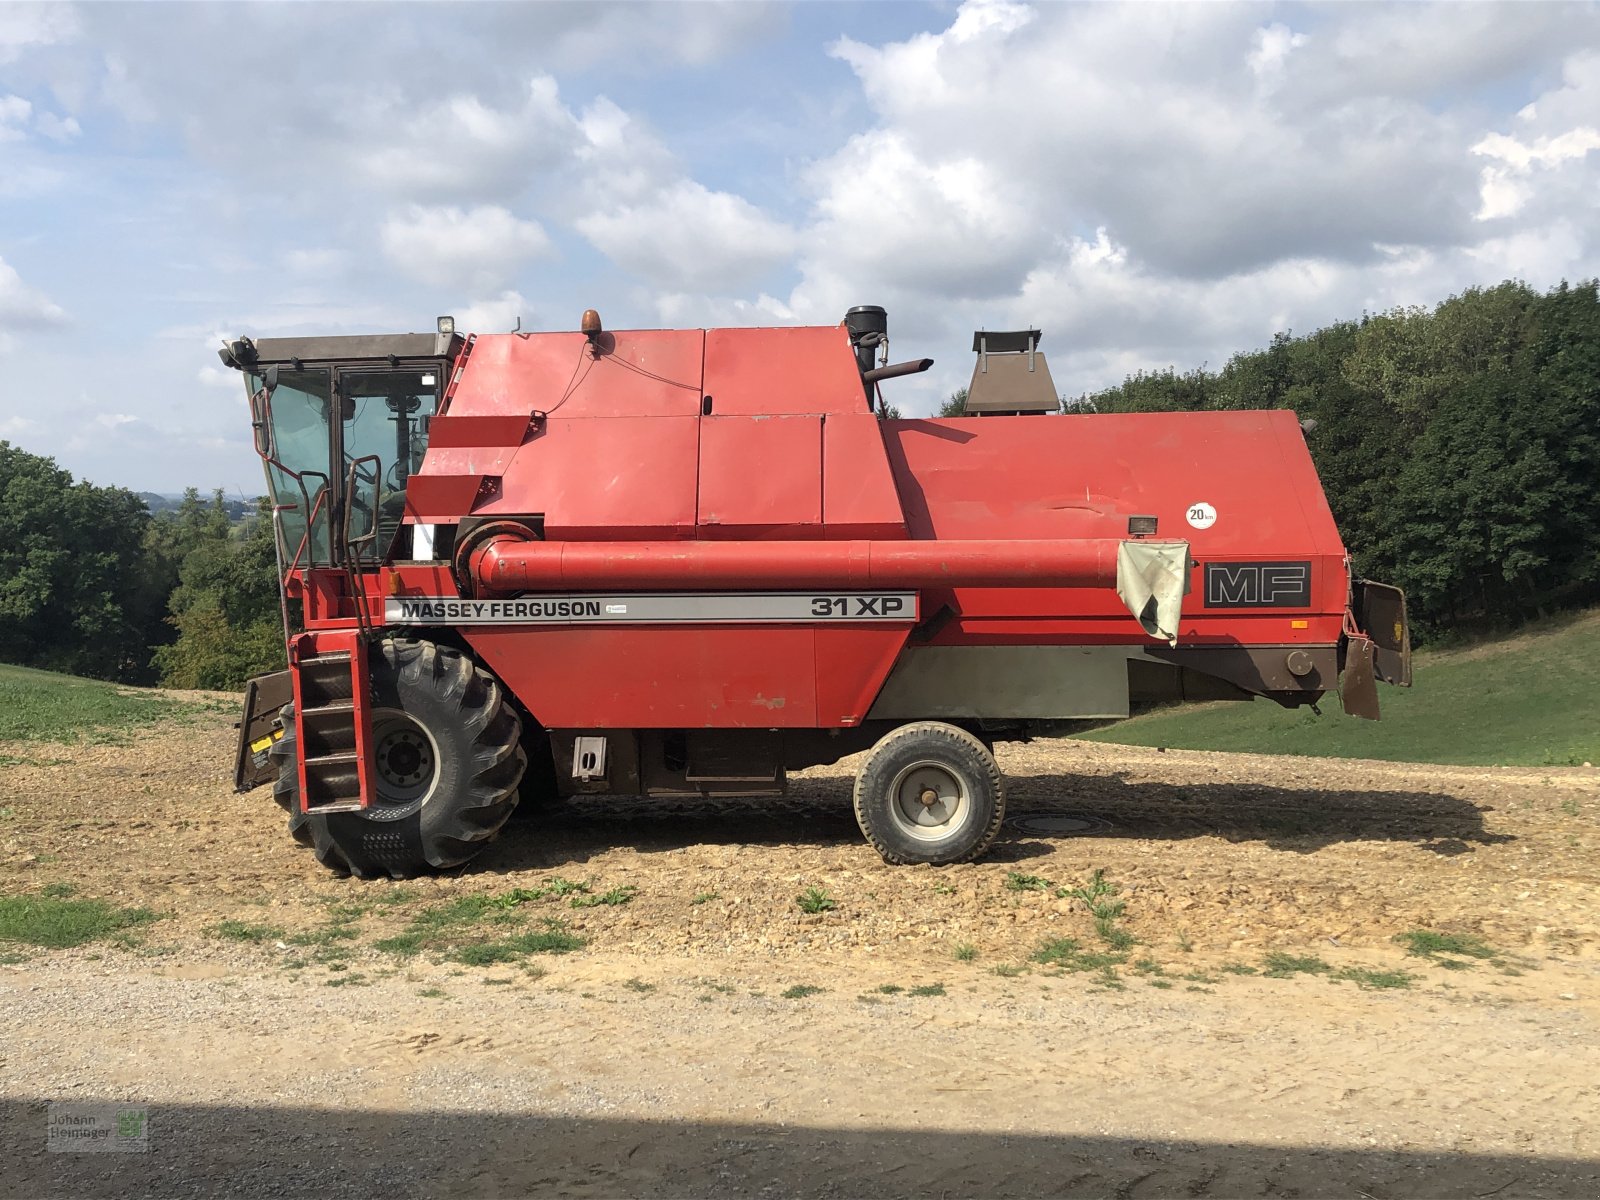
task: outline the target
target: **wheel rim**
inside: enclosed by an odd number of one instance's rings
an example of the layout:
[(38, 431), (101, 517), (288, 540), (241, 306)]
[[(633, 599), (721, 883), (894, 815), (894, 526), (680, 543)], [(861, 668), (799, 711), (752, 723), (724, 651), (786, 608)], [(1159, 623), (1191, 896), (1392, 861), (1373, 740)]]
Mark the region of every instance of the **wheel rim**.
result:
[(946, 766), (932, 761), (920, 761), (904, 768), (897, 774), (890, 788), (890, 812), (895, 825), (908, 836), (921, 840), (940, 840), (949, 836), (964, 824), (972, 808), (972, 798), (964, 781)]
[(400, 710), (382, 709), (373, 713), (373, 739), (378, 801), (386, 805), (406, 806), (426, 801), (436, 787), (439, 775), (439, 754), (437, 745), (430, 733), (409, 715)]

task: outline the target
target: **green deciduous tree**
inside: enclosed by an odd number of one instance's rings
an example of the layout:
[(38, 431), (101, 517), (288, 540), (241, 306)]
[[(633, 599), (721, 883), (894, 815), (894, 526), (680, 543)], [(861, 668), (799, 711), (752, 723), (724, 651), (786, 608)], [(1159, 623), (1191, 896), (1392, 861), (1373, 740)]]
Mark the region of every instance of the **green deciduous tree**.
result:
[(151, 570), (142, 546), (151, 518), (142, 500), (126, 489), (77, 482), (50, 459), (30, 454), (0, 441), (0, 660), (126, 682), (148, 679), (148, 643), (165, 602), (161, 578)]

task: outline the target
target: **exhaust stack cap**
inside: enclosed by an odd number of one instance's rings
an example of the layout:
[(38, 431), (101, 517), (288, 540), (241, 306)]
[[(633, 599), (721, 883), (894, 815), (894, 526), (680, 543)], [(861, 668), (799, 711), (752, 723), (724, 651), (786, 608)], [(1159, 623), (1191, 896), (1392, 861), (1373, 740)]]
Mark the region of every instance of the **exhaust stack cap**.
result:
[[(878, 348), (887, 346), (887, 311), (879, 305), (860, 305), (848, 309), (843, 322), (856, 357), (858, 369), (864, 376), (877, 366)], [(865, 385), (870, 404), (872, 389), (869, 383)], [(886, 349), (883, 363), (887, 364)]]

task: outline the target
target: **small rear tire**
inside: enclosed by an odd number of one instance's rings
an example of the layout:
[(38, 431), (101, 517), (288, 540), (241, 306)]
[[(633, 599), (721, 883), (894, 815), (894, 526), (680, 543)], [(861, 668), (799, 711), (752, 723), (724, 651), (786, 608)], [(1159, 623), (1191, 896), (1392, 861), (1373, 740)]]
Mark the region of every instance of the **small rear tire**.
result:
[(1004, 781), (995, 759), (979, 739), (959, 727), (932, 721), (908, 724), (891, 731), (869, 751), (855, 782), (854, 807), (861, 830), (887, 863), (942, 865), (973, 860), (987, 850), (997, 835), (1005, 814)]
[(497, 682), (457, 650), (425, 641), (386, 638), (369, 651), (376, 791), (373, 803), (363, 812), (301, 814), (293, 705), (283, 709), (285, 735), (270, 751), (280, 768), (273, 798), (289, 813), (289, 832), (332, 870), (365, 878), (386, 876), (401, 878), (464, 864), (496, 837), (516, 804), (527, 760), (521, 745), (521, 723)]

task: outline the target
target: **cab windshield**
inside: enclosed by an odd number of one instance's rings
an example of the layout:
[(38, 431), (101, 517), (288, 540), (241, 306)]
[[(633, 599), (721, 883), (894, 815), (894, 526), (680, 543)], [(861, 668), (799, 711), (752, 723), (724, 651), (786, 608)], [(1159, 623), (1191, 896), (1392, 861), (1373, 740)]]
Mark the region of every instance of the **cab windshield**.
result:
[[(388, 557), (399, 547), (407, 480), (419, 468), (426, 448), (428, 426), (437, 406), (441, 369), (433, 366), (387, 369), (332, 367), (279, 370), (269, 409), (273, 452), (265, 467), (268, 490), (278, 511), (283, 566), (325, 566), (348, 557), (341, 542), (346, 532), (368, 562)], [(252, 394), (263, 385), (260, 376), (245, 376)], [(331, 418), (336, 410), (341, 415), (336, 427)]]

